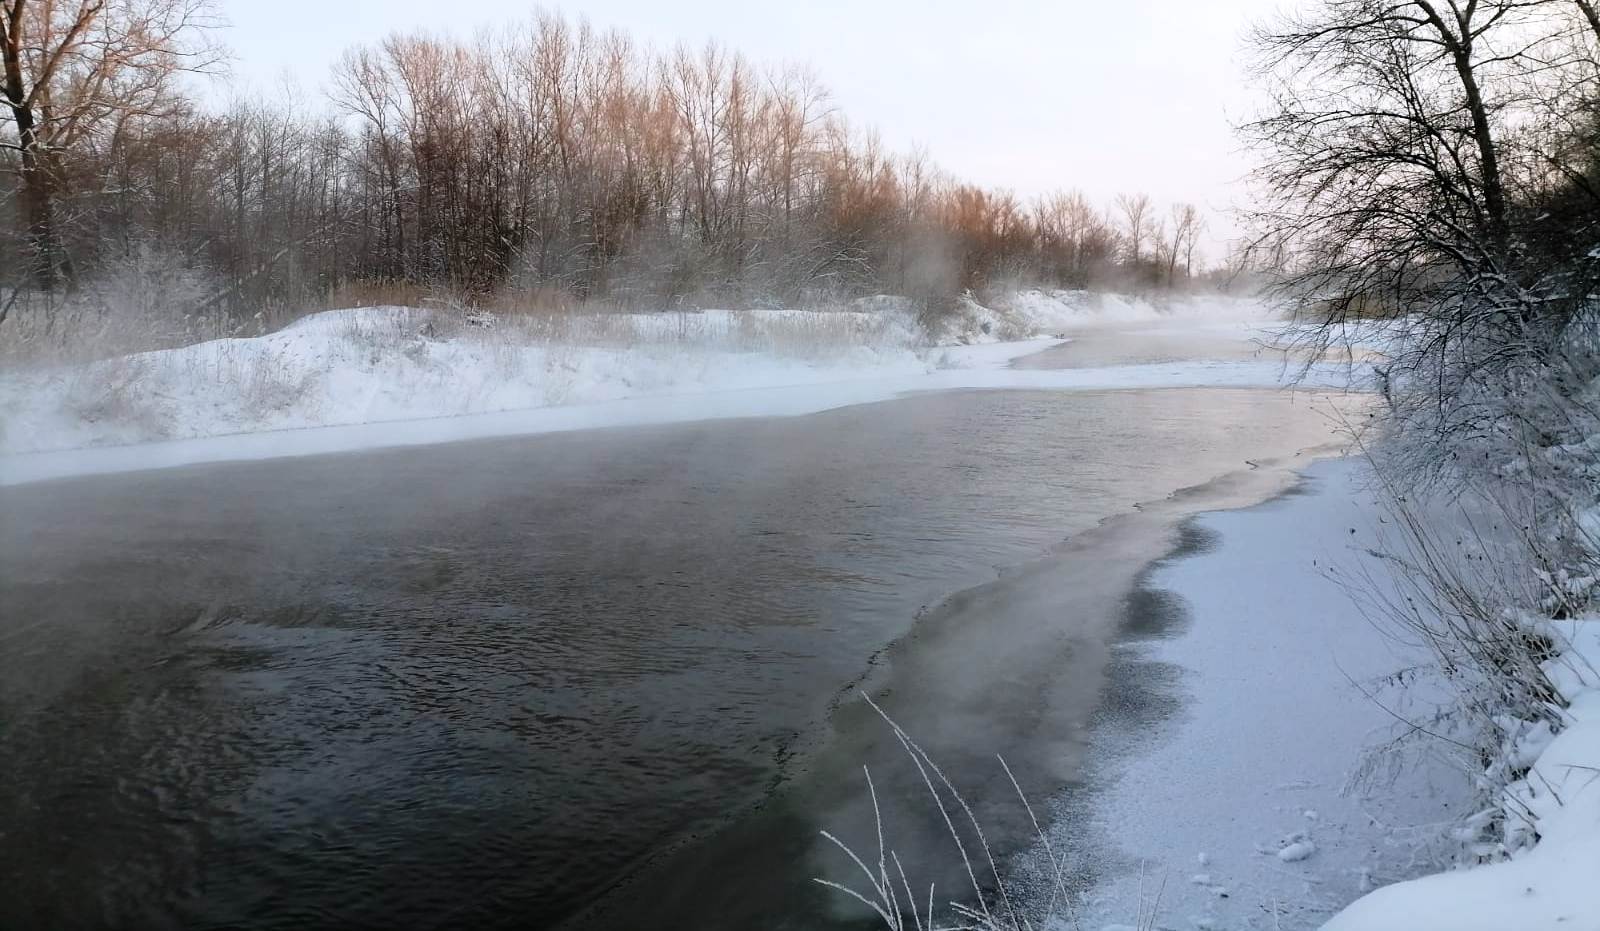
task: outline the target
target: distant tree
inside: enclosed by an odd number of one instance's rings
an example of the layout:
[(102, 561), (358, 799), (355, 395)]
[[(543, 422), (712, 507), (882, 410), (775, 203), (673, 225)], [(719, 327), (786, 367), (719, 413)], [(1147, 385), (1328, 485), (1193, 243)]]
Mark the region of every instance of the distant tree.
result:
[(1198, 241), (1205, 228), (1205, 219), (1196, 206), (1189, 203), (1179, 203), (1172, 206), (1170, 215), (1172, 246), (1167, 264), (1167, 281), (1170, 287), (1173, 283), (1178, 262), (1182, 261), (1185, 281), (1194, 277), (1194, 263)]
[[(0, 124), (2, 287), (7, 301), (71, 280), (126, 278), (141, 255), (161, 269), (185, 269), (212, 289), (198, 309), (243, 324), (273, 307), (303, 308), (331, 300), (412, 300), (440, 291), (467, 302), (596, 299), (655, 307), (702, 302), (831, 300), (887, 291), (912, 295), (927, 307), (949, 308), (964, 289), (1001, 285), (1116, 286), (1151, 276), (1155, 209), (1147, 196), (1123, 198), (1113, 213), (1070, 191), (1022, 204), (1011, 193), (952, 179), (922, 150), (897, 155), (834, 109), (825, 87), (804, 68), (764, 69), (719, 44), (654, 51), (621, 34), (548, 13), (466, 40), (439, 33), (401, 33), (349, 51), (335, 65), (326, 102), (293, 86), (212, 107), (183, 92), (179, 72), (213, 67), (208, 0), (0, 0), (7, 64), (3, 95), (13, 118)], [(1162, 251), (1168, 279), (1193, 258)]]
[(1149, 196), (1142, 194), (1119, 194), (1115, 199), (1115, 206), (1121, 222), (1124, 240), (1128, 253), (1127, 258), (1128, 264), (1136, 269), (1142, 261), (1144, 243), (1150, 232), (1151, 214), (1153, 206)]
[(1176, 266), (1181, 254), (1178, 231), (1174, 229), (1170, 233), (1166, 220), (1156, 220), (1150, 234), (1153, 271), (1152, 277), (1169, 288), (1173, 286)]

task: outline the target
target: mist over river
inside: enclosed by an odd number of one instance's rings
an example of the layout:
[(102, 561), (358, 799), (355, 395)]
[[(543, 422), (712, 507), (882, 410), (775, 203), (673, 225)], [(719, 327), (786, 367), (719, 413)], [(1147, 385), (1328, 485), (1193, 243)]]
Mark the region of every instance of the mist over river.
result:
[[(1097, 525), (1182, 489), (1330, 442), (1334, 430), (1310, 394), (1254, 389), (936, 392), (805, 416), (590, 431), (93, 477), (0, 488), (0, 887), (0, 928), (830, 927), (861, 918), (810, 877), (851, 878), (852, 865), (817, 838), (821, 828), (866, 843), (874, 827), (860, 767), (869, 765), (898, 847), (956, 895), (958, 865), (917, 776), (887, 728), (856, 696), (864, 687), (927, 749), (985, 818), (990, 841), (1003, 856), (1031, 839), (993, 755), (1002, 753), (1031, 797), (1043, 801), (1072, 783), (1132, 577), (1167, 548), (1179, 507), (1131, 524)], [(1195, 501), (1213, 507), (1264, 493), (1254, 485)], [(1077, 364), (1070, 346), (1031, 364)]]

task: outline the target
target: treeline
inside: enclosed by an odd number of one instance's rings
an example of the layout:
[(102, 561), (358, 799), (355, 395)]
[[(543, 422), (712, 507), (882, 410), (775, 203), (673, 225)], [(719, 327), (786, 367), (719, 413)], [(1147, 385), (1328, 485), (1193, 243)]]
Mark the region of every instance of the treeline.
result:
[(214, 71), (221, 60), (204, 0), (12, 0), (0, 14), (6, 58), (4, 93), (12, 117), (5, 143), (4, 272), (11, 295), (58, 295), (135, 262), (160, 266), (164, 277), (213, 282), (191, 297), (203, 310), (248, 315), (267, 305), (313, 301), (350, 282), (410, 283), (475, 298), (508, 292), (648, 305), (772, 300), (785, 302), (886, 291), (921, 297), (933, 307), (965, 290), (1007, 281), (1069, 286), (1180, 287), (1197, 273), (1203, 217), (1191, 204), (1160, 210), (1144, 195), (1121, 197), (1107, 210), (1070, 191), (1030, 201), (948, 177), (924, 153), (894, 154), (837, 112), (824, 85), (804, 67), (763, 68), (716, 44), (660, 52), (549, 13), (471, 41), (416, 32), (351, 50), (332, 69), (326, 99), (294, 91), (217, 108), (202, 105), (185, 73)]

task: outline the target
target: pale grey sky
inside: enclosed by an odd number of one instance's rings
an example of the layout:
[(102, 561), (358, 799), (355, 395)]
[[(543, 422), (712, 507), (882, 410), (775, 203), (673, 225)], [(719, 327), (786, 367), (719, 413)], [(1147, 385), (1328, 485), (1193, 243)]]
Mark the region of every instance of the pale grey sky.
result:
[[(1011, 188), (1024, 197), (1059, 187), (1078, 187), (1102, 203), (1123, 191), (1145, 191), (1162, 204), (1190, 199), (1217, 213), (1240, 197), (1237, 181), (1247, 168), (1229, 125), (1248, 113), (1251, 97), (1241, 66), (1240, 41), (1251, 20), (1273, 12), (1281, 0), (965, 0), (819, 0), (770, 4), (753, 0), (586, 0), (547, 8), (627, 30), (636, 38), (659, 46), (717, 38), (759, 62), (808, 61), (833, 92), (837, 105), (858, 124), (872, 124), (897, 151), (924, 144), (937, 163), (966, 180)], [(330, 64), (349, 45), (376, 41), (391, 31), (421, 28), (460, 34), (526, 17), (535, 6), (510, 0), (222, 0), (237, 82), (262, 88), (273, 88), (286, 73), (308, 89), (322, 87)], [(1213, 216), (1213, 243), (1229, 228), (1225, 216)]]

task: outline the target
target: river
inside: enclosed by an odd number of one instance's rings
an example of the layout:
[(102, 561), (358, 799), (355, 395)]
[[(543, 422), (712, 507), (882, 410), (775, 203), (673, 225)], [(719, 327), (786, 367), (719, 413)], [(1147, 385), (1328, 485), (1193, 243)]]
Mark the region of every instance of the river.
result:
[[(817, 834), (829, 829), (877, 862), (870, 771), (883, 821), (910, 872), (959, 899), (966, 874), (914, 765), (861, 695), (870, 693), (961, 789), (999, 860), (1027, 846), (1032, 829), (994, 755), (1002, 754), (1029, 798), (1041, 802), (1072, 784), (1136, 573), (1167, 550), (1184, 513), (1251, 501), (1279, 487), (1284, 469), (1253, 469), (1329, 442), (1333, 430), (1308, 392), (1196, 389), (936, 392), (805, 416), (611, 429), (79, 478), (0, 488), (0, 760), (0, 928), (851, 927), (864, 912), (810, 879), (856, 880), (852, 864)], [(1031, 358), (1029, 365), (1085, 365), (1099, 359), (1092, 339)], [(1126, 361), (1133, 342), (1104, 339), (1099, 350)]]

